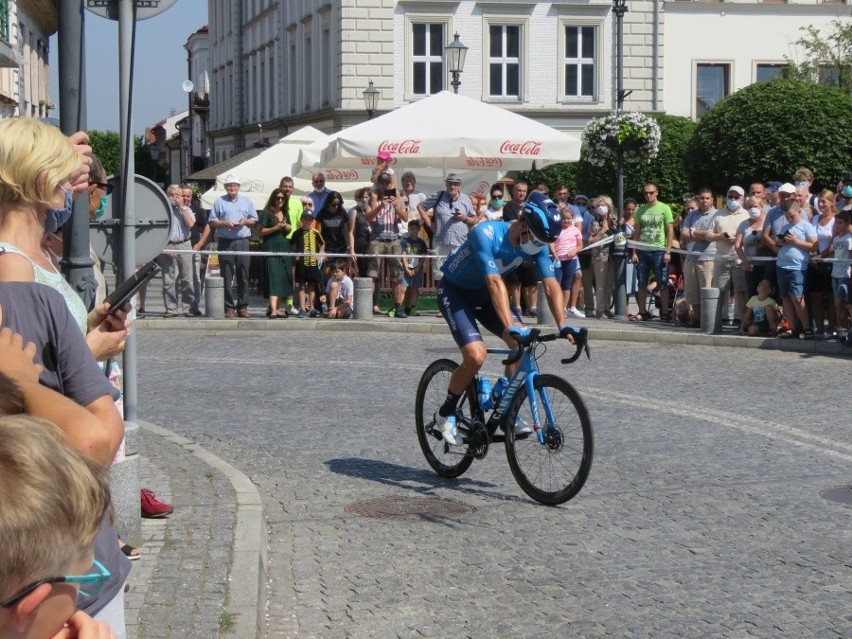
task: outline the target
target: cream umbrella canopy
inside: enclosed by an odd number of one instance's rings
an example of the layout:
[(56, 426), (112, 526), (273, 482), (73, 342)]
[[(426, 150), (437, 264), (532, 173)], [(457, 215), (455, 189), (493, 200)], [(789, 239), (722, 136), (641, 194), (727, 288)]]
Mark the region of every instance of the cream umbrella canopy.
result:
[(407, 169), (436, 168), (443, 170), (529, 170), (534, 160), (539, 168), (555, 163), (579, 160), (581, 142), (578, 138), (503, 108), (445, 91), (433, 96), (414, 102), (381, 116), (341, 131), (302, 149), (299, 154), (300, 175), (306, 175), (316, 168), (335, 169), (371, 169), (375, 164), (375, 156), (380, 151), (389, 151), (398, 165)]
[[(294, 177), (295, 195), (307, 194), (313, 189), (310, 179), (296, 176), (296, 166), (299, 152), (303, 147), (327, 139), (327, 135), (312, 127), (306, 126), (280, 139), (278, 143), (254, 157), (228, 170), (217, 176), (215, 186), (200, 196), (203, 208), (210, 209), (217, 198), (226, 194), (223, 181), (227, 174), (236, 174), (240, 179), (240, 192), (251, 199), (257, 211), (263, 209), (272, 190), (278, 187), (281, 178), (288, 175)], [(369, 179), (371, 171), (369, 167), (359, 170), (350, 168), (328, 171), (326, 175), (326, 188), (340, 192), (346, 200), (351, 200), (354, 192), (359, 188), (370, 185)]]

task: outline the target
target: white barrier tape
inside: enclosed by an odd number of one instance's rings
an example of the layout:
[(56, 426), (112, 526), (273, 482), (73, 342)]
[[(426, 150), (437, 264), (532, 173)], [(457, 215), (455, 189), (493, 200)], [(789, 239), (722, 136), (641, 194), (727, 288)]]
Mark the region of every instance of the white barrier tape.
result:
[[(628, 240), (627, 247), (645, 251), (663, 251), (691, 256), (702, 256), (702, 252), (674, 248), (668, 249), (654, 245)], [(852, 263), (852, 258), (826, 258), (809, 256), (809, 261), (815, 262), (838, 263)], [(748, 257), (750, 262), (761, 262), (776, 261), (778, 257), (774, 256), (767, 257), (763, 256)], [(727, 254), (725, 255), (714, 255), (714, 260), (723, 261), (740, 260), (736, 254)]]
[[(183, 249), (167, 249), (163, 251), (164, 254), (223, 255), (231, 256), (244, 255), (263, 257), (314, 257), (323, 259), (332, 258), (336, 258), (347, 259), (353, 256), (348, 253), (303, 253), (281, 252), (249, 251), (210, 251), (208, 250), (198, 251)], [(372, 258), (370, 257), (413, 259), (411, 258), (428, 259), (434, 259), (447, 256), (440, 256), (429, 253), (424, 255), (404, 254), (397, 255), (379, 254), (355, 254), (354, 257), (359, 258)]]
[[(197, 251), (189, 249), (165, 249), (162, 253), (176, 255), (180, 254), (217, 255), (246, 255), (262, 257), (312, 257), (349, 259), (353, 255), (346, 253), (302, 253), (251, 251), (211, 251), (207, 250)], [(628, 240), (626, 243), (627, 247), (645, 251), (663, 251), (691, 256), (701, 256), (701, 252), (673, 248), (667, 249), (654, 245)], [(425, 259), (434, 259), (446, 257), (430, 253), (423, 255), (395, 254), (355, 254), (355, 258), (369, 258), (373, 257), (410, 259), (414, 258)], [(614, 243), (616, 236), (610, 236), (604, 239), (584, 247), (580, 252)], [(810, 261), (830, 263), (852, 263), (852, 258), (844, 258), (846, 259), (810, 257)], [(762, 262), (775, 261), (777, 257), (756, 257), (749, 258), (749, 262)], [(713, 259), (729, 261), (738, 259), (737, 255), (716, 255)]]

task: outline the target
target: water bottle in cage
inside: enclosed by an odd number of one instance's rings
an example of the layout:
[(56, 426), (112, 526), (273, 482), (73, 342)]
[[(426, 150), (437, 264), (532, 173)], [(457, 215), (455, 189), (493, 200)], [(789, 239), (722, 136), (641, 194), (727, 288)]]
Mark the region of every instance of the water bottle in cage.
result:
[(491, 394), (492, 392), (491, 385), (487, 377), (480, 375), (477, 382), (477, 390), (479, 406), (483, 410), (490, 410), (492, 406)]

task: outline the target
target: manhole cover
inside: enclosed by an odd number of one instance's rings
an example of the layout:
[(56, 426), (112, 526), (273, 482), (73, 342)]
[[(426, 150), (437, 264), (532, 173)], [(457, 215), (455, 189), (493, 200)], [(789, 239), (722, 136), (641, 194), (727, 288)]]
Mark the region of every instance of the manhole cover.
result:
[(820, 494), (824, 499), (837, 502), (848, 505), (852, 505), (852, 486), (841, 486), (821, 491)]
[(376, 519), (413, 522), (458, 519), (476, 509), (463, 503), (445, 499), (430, 497), (415, 497), (391, 496), (377, 499), (354, 502), (346, 506), (344, 510), (348, 513)]

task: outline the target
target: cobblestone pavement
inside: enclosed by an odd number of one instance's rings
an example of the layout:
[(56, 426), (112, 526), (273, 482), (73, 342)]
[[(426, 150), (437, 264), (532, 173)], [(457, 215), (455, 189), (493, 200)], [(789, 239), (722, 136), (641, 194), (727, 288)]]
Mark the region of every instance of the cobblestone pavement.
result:
[[(421, 372), (432, 359), (455, 355), (447, 335), (255, 330), (218, 331), (140, 330), (140, 416), (192, 439), (248, 475), (264, 497), (269, 534), (268, 637), (749, 637), (852, 637), (852, 506), (821, 498), (821, 491), (850, 484), (852, 469), (848, 359), (756, 350), (599, 341), (593, 345), (593, 361), (560, 368), (555, 345), (542, 359), (543, 369), (567, 376), (587, 400), (595, 429), (596, 453), (590, 478), (580, 495), (559, 509), (530, 502), (514, 482), (499, 444), (457, 481), (442, 480), (431, 471), (420, 453), (413, 428), (414, 395)], [(217, 544), (204, 548), (207, 536), (217, 539), (216, 482), (190, 475), (172, 494), (177, 509), (190, 481), (207, 491), (198, 501), (211, 500), (209, 519), (183, 528), (189, 543), (170, 549), (169, 570), (178, 570), (186, 552), (199, 567), (222, 565)], [(370, 519), (345, 511), (347, 506), (378, 497), (428, 497), (450, 499), (472, 509), (464, 515), (398, 521)], [(171, 582), (161, 584), (173, 613), (192, 610), (193, 595)], [(216, 637), (215, 627), (208, 634), (191, 630), (170, 636)], [(484, 369), (495, 377), (500, 363), (494, 357)]]

